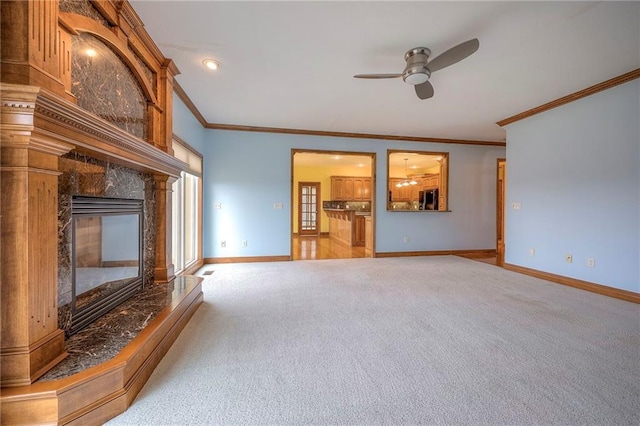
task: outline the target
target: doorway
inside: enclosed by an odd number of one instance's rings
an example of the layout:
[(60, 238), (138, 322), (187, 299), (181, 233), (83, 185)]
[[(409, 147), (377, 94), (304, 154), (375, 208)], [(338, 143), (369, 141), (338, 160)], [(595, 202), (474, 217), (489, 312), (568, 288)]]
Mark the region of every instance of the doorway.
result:
[(495, 263), (499, 266), (504, 266), (505, 248), (504, 234), (505, 224), (505, 213), (506, 179), (506, 159), (498, 159), (497, 161), (496, 210), (496, 252), (497, 258)]
[(320, 210), (319, 206), (320, 198), (320, 182), (299, 182), (298, 187), (298, 198), (299, 202), (298, 217), (298, 228), (300, 236), (318, 236), (320, 233)]
[[(375, 227), (373, 226), (375, 211), (375, 153), (348, 152), (292, 149), (291, 222), (291, 260), (311, 260), (374, 257)], [(345, 221), (336, 221), (337, 211), (350, 211), (353, 216)], [(345, 238), (344, 232), (346, 228), (352, 229), (352, 238)], [(370, 230), (365, 238), (366, 229)]]

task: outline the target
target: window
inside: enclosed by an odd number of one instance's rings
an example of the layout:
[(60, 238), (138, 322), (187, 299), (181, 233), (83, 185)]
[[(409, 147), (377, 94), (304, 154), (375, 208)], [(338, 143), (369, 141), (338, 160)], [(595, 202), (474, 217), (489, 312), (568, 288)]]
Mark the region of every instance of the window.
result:
[(448, 211), (448, 182), (449, 156), (447, 152), (397, 151), (388, 149), (387, 162), (388, 192), (387, 211)]
[(174, 137), (173, 143), (174, 155), (189, 164), (189, 170), (181, 172), (180, 178), (173, 183), (172, 204), (172, 233), (173, 237), (172, 250), (172, 260), (176, 274), (185, 270), (201, 259), (201, 242), (200, 238), (201, 220), (201, 184), (202, 157), (184, 142), (178, 140)]

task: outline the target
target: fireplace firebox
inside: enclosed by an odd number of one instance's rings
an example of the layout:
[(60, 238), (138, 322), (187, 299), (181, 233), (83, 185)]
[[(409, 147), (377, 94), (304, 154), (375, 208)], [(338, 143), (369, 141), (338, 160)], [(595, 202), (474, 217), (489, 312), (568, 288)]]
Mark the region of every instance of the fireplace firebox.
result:
[(143, 228), (144, 209), (143, 200), (78, 196), (73, 196), (72, 201), (72, 283), (71, 324), (68, 334), (74, 334), (129, 298), (144, 287), (143, 258)]

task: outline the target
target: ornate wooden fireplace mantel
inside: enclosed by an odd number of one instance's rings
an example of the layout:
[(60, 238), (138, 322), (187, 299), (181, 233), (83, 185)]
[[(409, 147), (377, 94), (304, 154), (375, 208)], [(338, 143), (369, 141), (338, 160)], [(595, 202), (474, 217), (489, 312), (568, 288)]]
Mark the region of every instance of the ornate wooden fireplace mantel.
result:
[[(188, 166), (174, 157), (171, 147), (173, 77), (179, 72), (171, 61), (163, 57), (144, 29), (143, 25), (127, 1), (99, 1), (71, 2), (53, 0), (1, 1), (2, 46), (0, 94), (1, 104), (0, 130), (1, 210), (0, 284), (1, 312), (0, 379), (2, 387), (29, 385), (66, 356), (64, 348), (64, 333), (58, 328), (58, 193), (59, 157), (71, 151), (151, 174), (155, 182), (156, 217), (155, 276), (157, 282), (167, 282), (175, 277), (171, 257), (171, 185)], [(72, 91), (71, 48), (73, 36), (88, 33), (109, 47), (130, 69), (142, 88), (141, 92), (146, 100), (144, 139), (126, 131), (79, 106)]]
[[(0, 297), (2, 301), (0, 335), (1, 423), (101, 423), (126, 409), (178, 334), (203, 300), (199, 279), (194, 277), (175, 277), (171, 260), (171, 185), (188, 166), (174, 157), (171, 145), (173, 77), (179, 72), (170, 59), (165, 59), (144, 29), (143, 24), (126, 0), (28, 0), (24, 1), (1, 1), (0, 128), (0, 244)], [(153, 220), (150, 264), (156, 283), (180, 289), (173, 302), (118, 355), (104, 364), (60, 380), (33, 383), (42, 375), (66, 357), (64, 332), (59, 328), (59, 245), (60, 182), (70, 155), (93, 159), (143, 173), (150, 182), (154, 208), (150, 210)], [(93, 43), (102, 47), (101, 60), (110, 56), (110, 60), (77, 67), (94, 60), (83, 55), (78, 43)], [(89, 87), (82, 81), (82, 75), (97, 83), (98, 88), (109, 87), (111, 92), (78, 92), (79, 87)], [(114, 81), (127, 80), (136, 97), (128, 99), (126, 90), (114, 87)], [(109, 108), (121, 101), (125, 106), (119, 110)], [(115, 67), (118, 79), (103, 65)]]
[(169, 234), (157, 236), (156, 249), (156, 265), (168, 265), (156, 269), (157, 281), (165, 281), (173, 277), (169, 249), (170, 231), (165, 223), (170, 220), (170, 184), (186, 166), (183, 162), (147, 143), (99, 119), (73, 104), (40, 87), (0, 83), (1, 99), (2, 241), (1, 259), (2, 263), (2, 386), (29, 384), (64, 357), (64, 337), (57, 324), (58, 182), (58, 157), (73, 150), (153, 174), (158, 182), (166, 182), (166, 185), (157, 185), (159, 227)]

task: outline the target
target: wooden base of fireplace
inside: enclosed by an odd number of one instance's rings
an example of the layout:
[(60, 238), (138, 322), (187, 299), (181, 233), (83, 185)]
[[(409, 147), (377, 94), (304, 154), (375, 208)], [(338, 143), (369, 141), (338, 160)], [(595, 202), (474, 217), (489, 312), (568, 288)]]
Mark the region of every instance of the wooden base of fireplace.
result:
[(23, 387), (3, 388), (0, 399), (1, 411), (0, 424), (100, 424), (124, 412), (131, 404), (149, 377), (203, 300), (201, 284), (202, 278), (190, 276), (175, 277), (176, 282), (171, 301), (167, 305), (121, 352), (109, 361), (63, 379), (37, 383)]

